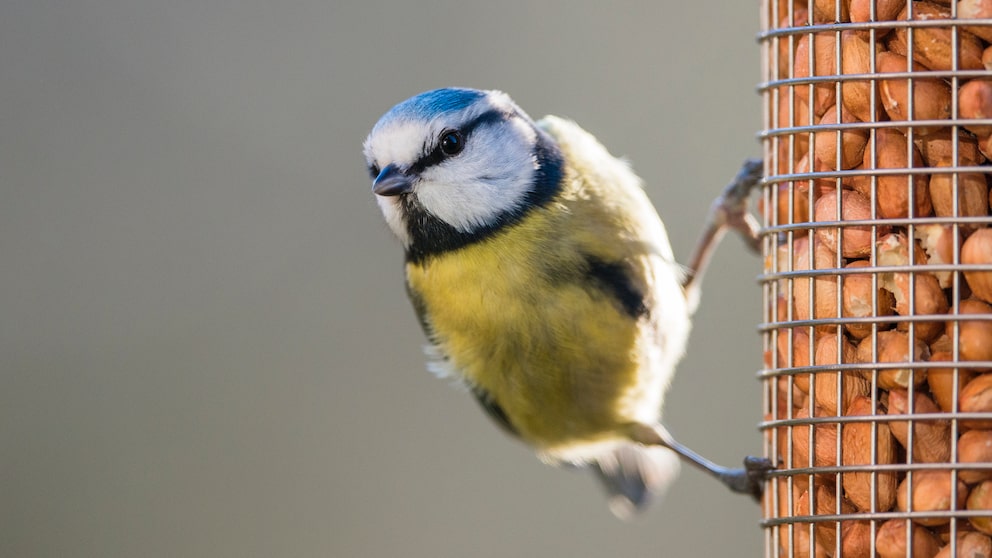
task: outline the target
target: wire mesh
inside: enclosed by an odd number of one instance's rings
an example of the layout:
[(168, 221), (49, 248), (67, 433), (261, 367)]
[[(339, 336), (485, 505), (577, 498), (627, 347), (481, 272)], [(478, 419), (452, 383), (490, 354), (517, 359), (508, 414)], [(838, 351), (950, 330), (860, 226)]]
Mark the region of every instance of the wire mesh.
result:
[(992, 0), (934, 2), (898, 0), (763, 0), (761, 7), (763, 142), (766, 175), (761, 200), (763, 251), (764, 422), (765, 453), (781, 465), (771, 476), (762, 505), (767, 557), (992, 556), (992, 222), (989, 193), (992, 148)]

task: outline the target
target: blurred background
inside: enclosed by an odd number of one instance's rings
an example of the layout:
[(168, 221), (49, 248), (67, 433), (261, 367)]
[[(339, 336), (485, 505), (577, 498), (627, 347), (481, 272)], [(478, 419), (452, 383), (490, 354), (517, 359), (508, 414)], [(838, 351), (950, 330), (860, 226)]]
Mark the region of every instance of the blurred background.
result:
[[(551, 113), (576, 119), (618, 155), (629, 157), (668, 226), (677, 255), (686, 260), (710, 203), (746, 157), (759, 155), (758, 8), (754, 2), (660, 2), (288, 1), (7, 0), (0, 10), (0, 557), (471, 556), (757, 556), (763, 551), (758, 506), (687, 467), (662, 503), (632, 523), (614, 520), (592, 475), (547, 467), (495, 428), (463, 392), (425, 371), (422, 335), (403, 292), (401, 252), (375, 207), (360, 148), (367, 131), (388, 107), (422, 90), (449, 85), (504, 89), (535, 118)], [(715, 461), (731, 464), (762, 449), (756, 425), (761, 419), (758, 259), (730, 237), (715, 256), (690, 348), (669, 394), (666, 422), (681, 440)]]

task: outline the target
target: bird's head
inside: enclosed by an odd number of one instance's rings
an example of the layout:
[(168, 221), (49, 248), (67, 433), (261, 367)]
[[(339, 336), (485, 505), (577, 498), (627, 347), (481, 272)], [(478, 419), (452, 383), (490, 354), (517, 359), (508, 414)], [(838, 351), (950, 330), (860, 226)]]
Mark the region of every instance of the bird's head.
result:
[(364, 154), (373, 183), (372, 190), (390, 228), (409, 251), (437, 252), (464, 245), (516, 219), (528, 208), (543, 202), (558, 185), (561, 173), (561, 154), (553, 142), (504, 92), (447, 88), (425, 92), (397, 104), (377, 122), (364, 143)]

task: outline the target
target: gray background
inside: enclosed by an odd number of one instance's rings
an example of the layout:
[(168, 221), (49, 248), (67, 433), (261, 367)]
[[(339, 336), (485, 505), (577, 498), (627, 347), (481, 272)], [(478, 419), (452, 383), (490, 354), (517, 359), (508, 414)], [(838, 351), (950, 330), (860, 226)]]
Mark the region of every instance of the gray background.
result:
[[(504, 89), (535, 117), (549, 112), (574, 118), (618, 154), (630, 157), (668, 224), (677, 255), (686, 258), (710, 201), (746, 157), (760, 153), (756, 2), (483, 2), (6, 0), (0, 11), (0, 556), (238, 556), (758, 556), (762, 551), (758, 507), (686, 467), (665, 501), (631, 524), (613, 519), (592, 476), (549, 468), (492, 426), (467, 396), (424, 371), (420, 332), (402, 290), (400, 252), (373, 203), (360, 149), (367, 130), (389, 106), (424, 89), (451, 84)], [(759, 450), (760, 386), (754, 375), (760, 365), (758, 259), (730, 238), (716, 255), (688, 356), (671, 390), (665, 418), (676, 435), (705, 455), (728, 464)]]

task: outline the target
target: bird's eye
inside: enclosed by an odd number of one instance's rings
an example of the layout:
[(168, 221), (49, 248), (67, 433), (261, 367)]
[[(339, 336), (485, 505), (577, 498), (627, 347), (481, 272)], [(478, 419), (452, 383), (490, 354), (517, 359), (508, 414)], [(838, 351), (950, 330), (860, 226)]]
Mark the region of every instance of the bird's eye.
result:
[(449, 130), (442, 133), (440, 141), (440, 148), (443, 153), (448, 156), (452, 156), (456, 155), (462, 151), (464, 147), (464, 141), (461, 133), (456, 130)]

